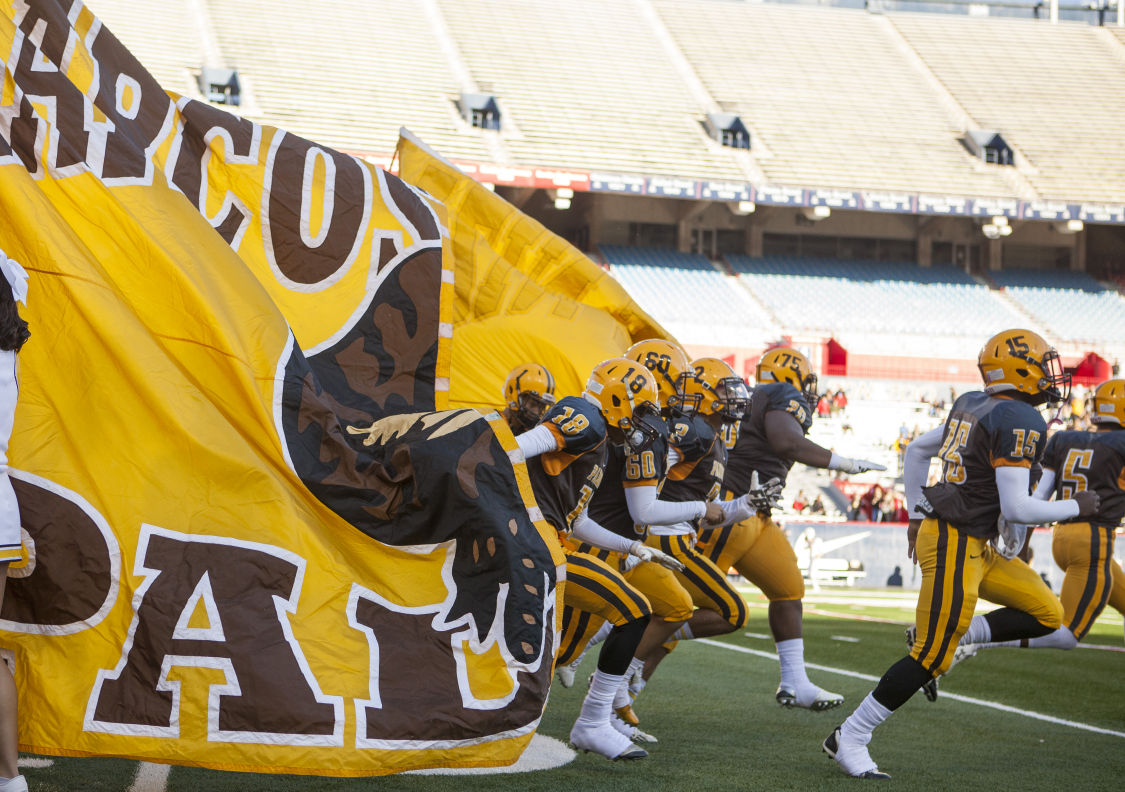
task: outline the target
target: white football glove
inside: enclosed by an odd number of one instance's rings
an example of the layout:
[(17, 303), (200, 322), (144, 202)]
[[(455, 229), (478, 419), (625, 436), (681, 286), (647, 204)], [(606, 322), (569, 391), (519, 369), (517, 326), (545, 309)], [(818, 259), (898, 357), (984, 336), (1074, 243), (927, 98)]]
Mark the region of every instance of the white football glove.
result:
[(886, 471), (886, 466), (870, 461), (862, 459), (844, 457), (833, 452), (829, 467), (831, 469), (850, 474), (857, 474), (872, 470), (877, 471)]
[(779, 478), (775, 477), (768, 480), (764, 485), (760, 485), (757, 471), (753, 471), (751, 477), (750, 488), (747, 494), (747, 502), (755, 511), (768, 511), (781, 500), (783, 487)]
[(1002, 514), (998, 517), (997, 526), (1000, 535), (994, 538), (992, 542), (994, 549), (1007, 560), (1014, 559), (1023, 548), (1029, 526), (1024, 524), (1009, 522)]
[(630, 548), (630, 553), (638, 558), (643, 562), (652, 562), (657, 563), (664, 567), (674, 571), (683, 571), (685, 567), (679, 560), (663, 552), (658, 549), (647, 546), (638, 541), (634, 541)]

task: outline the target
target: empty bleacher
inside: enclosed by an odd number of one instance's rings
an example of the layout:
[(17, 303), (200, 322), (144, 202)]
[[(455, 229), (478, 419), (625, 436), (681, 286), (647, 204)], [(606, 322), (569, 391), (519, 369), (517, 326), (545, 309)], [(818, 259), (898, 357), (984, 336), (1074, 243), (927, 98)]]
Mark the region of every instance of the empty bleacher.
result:
[(481, 132), (461, 121), (453, 102), (461, 92), (421, 2), (417, 0), (336, 0), (332, 2), (292, 3), (269, 0), (207, 0), (215, 35), (226, 66), (238, 68), (263, 112), (263, 120), (326, 145), (347, 151), (387, 153), (393, 152), (401, 125), (409, 128), (448, 157), (492, 161)]
[(776, 257), (756, 258), (734, 255), (726, 257), (732, 269), (745, 279), (751, 291), (792, 330), (840, 336), (848, 331), (889, 337), (901, 347), (903, 336), (970, 336), (978, 347), (980, 339), (1008, 326), (1019, 326), (1026, 319), (996, 297), (985, 287), (960, 270), (949, 268), (920, 268), (910, 263)]
[(957, 141), (960, 134), (919, 68), (899, 49), (901, 43), (876, 17), (848, 9), (742, 3), (653, 0), (660, 15), (714, 98), (744, 119), (770, 154), (764, 158), (759, 147), (754, 154), (769, 178), (781, 184), (988, 196), (1012, 194), (1012, 188), (995, 172), (973, 159)]
[(999, 131), (1031, 161), (1025, 174), (1043, 198), (1077, 201), (1125, 201), (1125, 140), (1114, 131), (1125, 128), (1125, 102), (1120, 101), (1113, 87), (1125, 82), (1125, 68), (1114, 43), (1103, 38), (1095, 27), (1078, 23), (1043, 24), (1034, 20), (984, 18), (939, 14), (896, 14), (888, 17), (967, 112), (984, 128)]
[(772, 323), (734, 281), (733, 277), (720, 272), (703, 256), (653, 248), (604, 245), (599, 249), (610, 266), (610, 272), (629, 292), (639, 305), (652, 315), (682, 343), (705, 345), (754, 346), (761, 343)]
[(739, 178), (741, 174), (731, 153), (710, 141), (701, 126), (703, 111), (669, 61), (650, 27), (639, 19), (635, 4), (597, 0), (441, 0), (440, 6), (472, 76), (498, 96), (508, 129), (503, 136), (508, 151), (521, 163), (652, 175)]
[(991, 273), (991, 279), (1010, 298), (1048, 330), (1052, 339), (1081, 343), (1125, 342), (1125, 300), (1117, 291), (1108, 289), (1085, 273), (1057, 270), (1050, 271), (1010, 269)]
[[(199, 96), (195, 75), (204, 64), (204, 43), (194, 3), (190, 0), (162, 0), (159, 14), (154, 14), (150, 5), (130, 0), (91, 0), (87, 4), (100, 20), (132, 53), (165, 89), (189, 96)], [(207, 64), (220, 67), (226, 64)]]

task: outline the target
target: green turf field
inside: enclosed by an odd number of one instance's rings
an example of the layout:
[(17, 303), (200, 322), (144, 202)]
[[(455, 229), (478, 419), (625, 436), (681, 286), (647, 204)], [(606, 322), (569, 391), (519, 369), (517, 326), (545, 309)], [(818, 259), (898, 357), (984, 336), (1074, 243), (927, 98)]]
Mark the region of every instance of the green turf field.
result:
[[(636, 705), (643, 727), (660, 738), (645, 761), (615, 764), (593, 754), (581, 754), (564, 767), (530, 773), (446, 776), (398, 776), (363, 779), (339, 779), (242, 774), (172, 767), (164, 787), (169, 791), (243, 792), (305, 790), (370, 790), (443, 792), (509, 789), (530, 792), (581, 789), (613, 792), (854, 789), (861, 782), (845, 777), (820, 750), (820, 742), (872, 687), (875, 682), (827, 669), (877, 677), (904, 653), (902, 625), (912, 620), (913, 600), (888, 598), (884, 592), (850, 591), (809, 595), (806, 604), (806, 658), (815, 682), (848, 697), (843, 709), (824, 713), (782, 710), (772, 700), (778, 676), (772, 641), (759, 636), (767, 632), (763, 599), (752, 591), (746, 595), (753, 605), (749, 634), (730, 635), (713, 642), (685, 642), (666, 662)], [(877, 732), (871, 747), (873, 758), (893, 777), (887, 786), (907, 790), (983, 789), (1074, 790), (1118, 788), (1125, 773), (1125, 652), (1082, 648), (1072, 651), (992, 650), (967, 660), (942, 681), (942, 697), (934, 704), (917, 695)], [(137, 762), (114, 759), (54, 759), (50, 766), (23, 768), (32, 790), (131, 790), (138, 768)], [(573, 689), (554, 688), (539, 733), (565, 741), (595, 660), (588, 656)], [(1109, 610), (1084, 642), (1124, 649), (1121, 616)], [(1030, 717), (1029, 712), (1113, 732), (1109, 734)], [(1008, 710), (984, 706), (975, 700), (1002, 703)]]

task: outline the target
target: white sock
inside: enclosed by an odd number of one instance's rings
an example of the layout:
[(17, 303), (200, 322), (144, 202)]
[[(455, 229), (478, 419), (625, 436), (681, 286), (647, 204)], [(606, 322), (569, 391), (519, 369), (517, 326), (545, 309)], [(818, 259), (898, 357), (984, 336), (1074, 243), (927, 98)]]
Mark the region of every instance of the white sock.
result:
[(1055, 648), (1067, 650), (1073, 649), (1078, 645), (1078, 640), (1068, 628), (1064, 627), (1060, 627), (1053, 632), (1047, 635), (1034, 638), (1028, 639), (1028, 646), (1031, 648)]
[(973, 643), (978, 644), (988, 643), (991, 638), (991, 628), (984, 616), (977, 614), (972, 619), (969, 628), (960, 640), (961, 644)]
[(579, 719), (600, 723), (609, 721), (611, 713), (611, 707), (617, 690), (623, 686), (624, 676), (608, 674), (599, 669), (594, 672), (590, 687), (583, 703)]
[(695, 637), (694, 636), (689, 625), (686, 623), (679, 627), (669, 640), (689, 640)]
[(615, 692), (613, 703), (613, 707), (615, 711), (623, 707), (631, 705), (632, 701), (629, 692), (628, 684), (629, 674), (626, 674), (622, 679), (621, 683)]
[(849, 738), (857, 740), (864, 745), (868, 743), (875, 728), (887, 719), (893, 712), (874, 699), (873, 694), (869, 693), (853, 713), (845, 721), (841, 728), (841, 737), (846, 733)]
[(789, 687), (794, 690), (812, 684), (808, 678), (803, 657), (803, 638), (797, 638), (776, 642), (780, 665), (781, 685)]
[(0, 778), (0, 792), (28, 792), (28, 788), (26, 780), (22, 775), (18, 775), (12, 778)]

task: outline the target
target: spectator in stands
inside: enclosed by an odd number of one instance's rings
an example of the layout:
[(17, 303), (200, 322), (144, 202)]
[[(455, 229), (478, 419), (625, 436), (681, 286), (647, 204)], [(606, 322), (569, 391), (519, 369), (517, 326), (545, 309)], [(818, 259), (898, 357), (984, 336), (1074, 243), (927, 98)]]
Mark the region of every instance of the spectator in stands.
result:
[(828, 417), (831, 411), (831, 406), (827, 394), (820, 394), (816, 407), (817, 416), (820, 418)]
[(800, 513), (804, 512), (808, 504), (807, 497), (803, 490), (799, 490), (792, 503), (792, 507), (795, 512)]
[(865, 519), (874, 522), (880, 521), (881, 517), (879, 510), (879, 504), (883, 495), (883, 489), (879, 484), (875, 484), (862, 496), (862, 509), (866, 515)]
[(842, 414), (845, 412), (848, 404), (848, 400), (845, 392), (840, 388), (835, 394), (833, 401), (833, 405), (836, 412)]
[(847, 518), (851, 521), (857, 521), (865, 519), (863, 515), (861, 494), (856, 493), (852, 498), (850, 503)]
[(903, 587), (903, 578), (901, 572), (901, 567), (896, 565), (894, 570), (888, 578), (886, 584), (889, 587)]
[(826, 508), (821, 495), (817, 494), (813, 501), (809, 506), (808, 510), (810, 514), (818, 515), (822, 515), (826, 514)]

